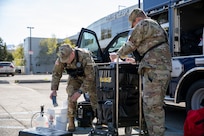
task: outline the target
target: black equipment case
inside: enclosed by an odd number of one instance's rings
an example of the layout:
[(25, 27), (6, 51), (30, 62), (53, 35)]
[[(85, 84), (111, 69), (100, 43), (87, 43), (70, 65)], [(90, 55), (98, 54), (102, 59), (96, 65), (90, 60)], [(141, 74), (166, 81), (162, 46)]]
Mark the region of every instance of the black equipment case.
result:
[(78, 127), (92, 127), (92, 122), (94, 117), (94, 113), (91, 106), (90, 102), (86, 101), (82, 101), (84, 102), (79, 102), (77, 105), (77, 117)]
[(121, 64), (114, 63), (110, 62), (112, 63), (101, 64), (97, 64), (96, 69), (96, 84), (98, 100), (98, 111), (97, 109), (98, 123), (99, 123), (107, 125), (107, 130), (103, 131), (95, 128), (89, 133), (90, 136), (99, 135), (110, 135), (108, 136), (118, 135), (118, 127), (124, 127), (139, 126), (140, 124), (139, 118), (140, 116), (140, 111), (139, 100), (140, 96), (139, 91), (139, 84), (138, 65), (134, 65), (129, 63), (119, 63)]

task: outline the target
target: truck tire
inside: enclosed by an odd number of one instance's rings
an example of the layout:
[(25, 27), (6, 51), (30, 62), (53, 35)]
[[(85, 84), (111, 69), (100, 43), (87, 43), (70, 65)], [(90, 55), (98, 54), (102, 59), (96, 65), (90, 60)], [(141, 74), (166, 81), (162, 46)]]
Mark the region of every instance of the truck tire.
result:
[(186, 98), (186, 109), (187, 111), (192, 110), (194, 110), (204, 107), (204, 104), (202, 107), (201, 103), (202, 104), (204, 100), (204, 80), (200, 80), (196, 82), (191, 85), (188, 91)]

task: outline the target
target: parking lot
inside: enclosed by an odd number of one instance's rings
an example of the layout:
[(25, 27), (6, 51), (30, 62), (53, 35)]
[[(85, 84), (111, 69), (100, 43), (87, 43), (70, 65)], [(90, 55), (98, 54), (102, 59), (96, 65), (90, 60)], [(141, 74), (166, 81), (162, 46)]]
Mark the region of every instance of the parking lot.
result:
[[(40, 111), (40, 106), (43, 104), (45, 107), (45, 112), (48, 108), (52, 108), (52, 102), (49, 98), (50, 90), (50, 83), (51, 75), (17, 75), (13, 77), (0, 77), (0, 90), (1, 94), (0, 105), (0, 132), (2, 136), (14, 136), (18, 135), (18, 132), (26, 128), (30, 128), (31, 120), (33, 114)], [(166, 114), (166, 128), (167, 126), (166, 136), (183, 136), (183, 125), (186, 115), (185, 108), (181, 105), (173, 105), (169, 104), (165, 106)], [(65, 75), (62, 79), (58, 93), (57, 99), (59, 104), (59, 107), (62, 106), (67, 97), (65, 90), (67, 76)], [(87, 135), (91, 128), (77, 128), (77, 131), (72, 134), (82, 136)], [(124, 135), (124, 129), (121, 128), (119, 132), (120, 135)], [(82, 96), (81, 100), (82, 102), (83, 98)], [(77, 120), (76, 123), (77, 125)]]

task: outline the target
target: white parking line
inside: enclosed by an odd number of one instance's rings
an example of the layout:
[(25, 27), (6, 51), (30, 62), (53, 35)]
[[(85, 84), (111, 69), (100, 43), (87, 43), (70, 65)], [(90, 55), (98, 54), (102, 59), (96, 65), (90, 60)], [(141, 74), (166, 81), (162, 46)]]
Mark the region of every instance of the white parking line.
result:
[[(38, 111), (31, 111), (33, 112), (29, 111), (31, 112), (13, 112), (9, 113), (10, 115), (11, 114), (12, 115), (21, 115), (24, 114), (22, 115), (28, 114), (32, 114), (32, 115), (36, 113), (36, 112), (40, 112)], [(9, 115), (6, 113), (0, 113), (0, 117), (2, 115)]]
[[(2, 119), (0, 117), (0, 121), (7, 121), (16, 120), (12, 118), (4, 119), (6, 118)], [(31, 121), (31, 119), (17, 119), (20, 121)]]
[(18, 126), (0, 126), (0, 128), (4, 128), (13, 129), (24, 129), (26, 127)]

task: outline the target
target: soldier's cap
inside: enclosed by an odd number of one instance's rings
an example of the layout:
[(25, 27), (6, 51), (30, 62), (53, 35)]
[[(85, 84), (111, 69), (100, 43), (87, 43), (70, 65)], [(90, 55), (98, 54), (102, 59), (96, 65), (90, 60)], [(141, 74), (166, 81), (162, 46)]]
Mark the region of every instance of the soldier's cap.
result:
[(73, 49), (70, 45), (66, 44), (62, 44), (64, 45), (59, 46), (58, 55), (60, 62), (65, 63), (67, 63), (69, 59), (71, 52), (72, 54)]
[(129, 22), (131, 23), (131, 27), (133, 27), (133, 23), (134, 23), (136, 18), (140, 16), (142, 14), (146, 15), (142, 9), (138, 8), (135, 9), (130, 13), (129, 18)]

